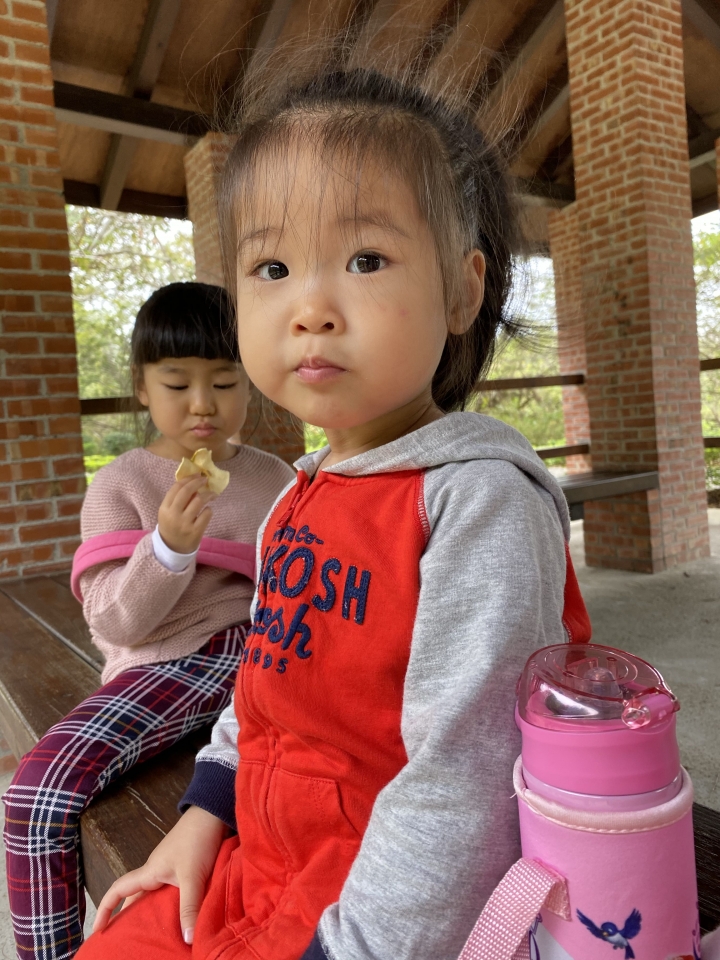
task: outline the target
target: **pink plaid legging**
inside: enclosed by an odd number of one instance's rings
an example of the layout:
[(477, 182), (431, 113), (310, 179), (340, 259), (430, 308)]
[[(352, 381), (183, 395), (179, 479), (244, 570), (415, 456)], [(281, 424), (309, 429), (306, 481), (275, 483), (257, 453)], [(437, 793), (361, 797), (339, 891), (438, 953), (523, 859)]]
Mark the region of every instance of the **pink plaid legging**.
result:
[(23, 759), (5, 796), (5, 840), (9, 896), (18, 960), (70, 960), (81, 946), (85, 901), (79, 846), (79, 817), (96, 794), (138, 762), (144, 761), (177, 742), (189, 732), (214, 721), (230, 700), (245, 638), (245, 625), (231, 627), (215, 635), (195, 654), (176, 660), (129, 669), (98, 690), (49, 731)]

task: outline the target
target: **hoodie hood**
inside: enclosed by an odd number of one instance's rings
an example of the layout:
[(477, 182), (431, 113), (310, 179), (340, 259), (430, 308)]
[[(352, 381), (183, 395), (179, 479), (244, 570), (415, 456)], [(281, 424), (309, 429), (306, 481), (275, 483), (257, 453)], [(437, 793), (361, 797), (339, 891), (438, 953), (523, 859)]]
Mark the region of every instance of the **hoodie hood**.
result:
[(447, 464), (475, 460), (504, 460), (513, 464), (550, 493), (554, 500), (566, 540), (570, 538), (570, 519), (566, 499), (556, 479), (551, 475), (526, 438), (512, 427), (492, 417), (472, 412), (449, 413), (442, 418), (384, 445), (325, 468), (320, 466), (330, 450), (327, 446), (298, 460), (294, 465), (311, 477), (319, 470), (351, 477), (408, 470), (429, 469)]

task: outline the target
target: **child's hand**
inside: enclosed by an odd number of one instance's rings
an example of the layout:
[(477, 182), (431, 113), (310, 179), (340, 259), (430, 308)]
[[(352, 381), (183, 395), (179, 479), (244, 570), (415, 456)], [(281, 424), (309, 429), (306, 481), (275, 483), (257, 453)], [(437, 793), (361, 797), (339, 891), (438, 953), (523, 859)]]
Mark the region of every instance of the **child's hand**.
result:
[(199, 807), (190, 807), (155, 849), (143, 866), (123, 876), (112, 885), (100, 902), (92, 932), (104, 931), (118, 903), (125, 899), (124, 908), (144, 893), (170, 883), (179, 888), (180, 898), (179, 921), (185, 943), (192, 943), (194, 929), (208, 880), (215, 864), (220, 847), (227, 834), (227, 828), (222, 821)]
[(165, 544), (173, 551), (186, 554), (194, 552), (198, 547), (212, 516), (212, 511), (206, 506), (214, 497), (207, 487), (206, 478), (200, 474), (177, 481), (170, 489), (159, 508), (158, 525), (160, 534)]

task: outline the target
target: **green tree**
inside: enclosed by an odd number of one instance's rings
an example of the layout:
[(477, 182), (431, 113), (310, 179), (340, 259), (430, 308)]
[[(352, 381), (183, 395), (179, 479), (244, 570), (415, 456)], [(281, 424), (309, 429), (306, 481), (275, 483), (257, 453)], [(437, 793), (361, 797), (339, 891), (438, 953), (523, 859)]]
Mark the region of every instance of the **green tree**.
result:
[[(518, 320), (524, 332), (512, 340), (500, 340), (489, 375), (489, 379), (508, 379), (556, 375), (559, 371), (552, 262), (544, 257), (517, 261), (515, 287), (508, 312)], [(500, 419), (515, 427), (527, 437), (535, 447), (564, 445), (564, 430), (561, 387), (480, 392), (472, 404), (472, 408)]]
[[(720, 214), (714, 213), (695, 222), (694, 227), (695, 276), (697, 296), (698, 338), (701, 359), (720, 358)], [(720, 436), (720, 370), (701, 372), (701, 387), (703, 434), (707, 436)], [(709, 489), (720, 489), (720, 448), (710, 448), (705, 451), (707, 483)]]

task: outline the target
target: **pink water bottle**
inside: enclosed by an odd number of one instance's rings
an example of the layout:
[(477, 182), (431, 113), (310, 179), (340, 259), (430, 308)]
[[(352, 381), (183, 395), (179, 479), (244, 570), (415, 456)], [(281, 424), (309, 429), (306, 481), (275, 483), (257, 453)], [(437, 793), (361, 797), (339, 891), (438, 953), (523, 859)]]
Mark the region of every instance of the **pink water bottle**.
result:
[(538, 650), (527, 662), (518, 687), (517, 721), (522, 734), (522, 755), (515, 768), (515, 787), (519, 802), (523, 859), (541, 862), (566, 880), (567, 901), (564, 917), (544, 908), (530, 930), (528, 952), (532, 960), (698, 960), (700, 953), (692, 816), (692, 783), (680, 764), (674, 722), (679, 704), (656, 669), (634, 655), (596, 644), (560, 644)]

